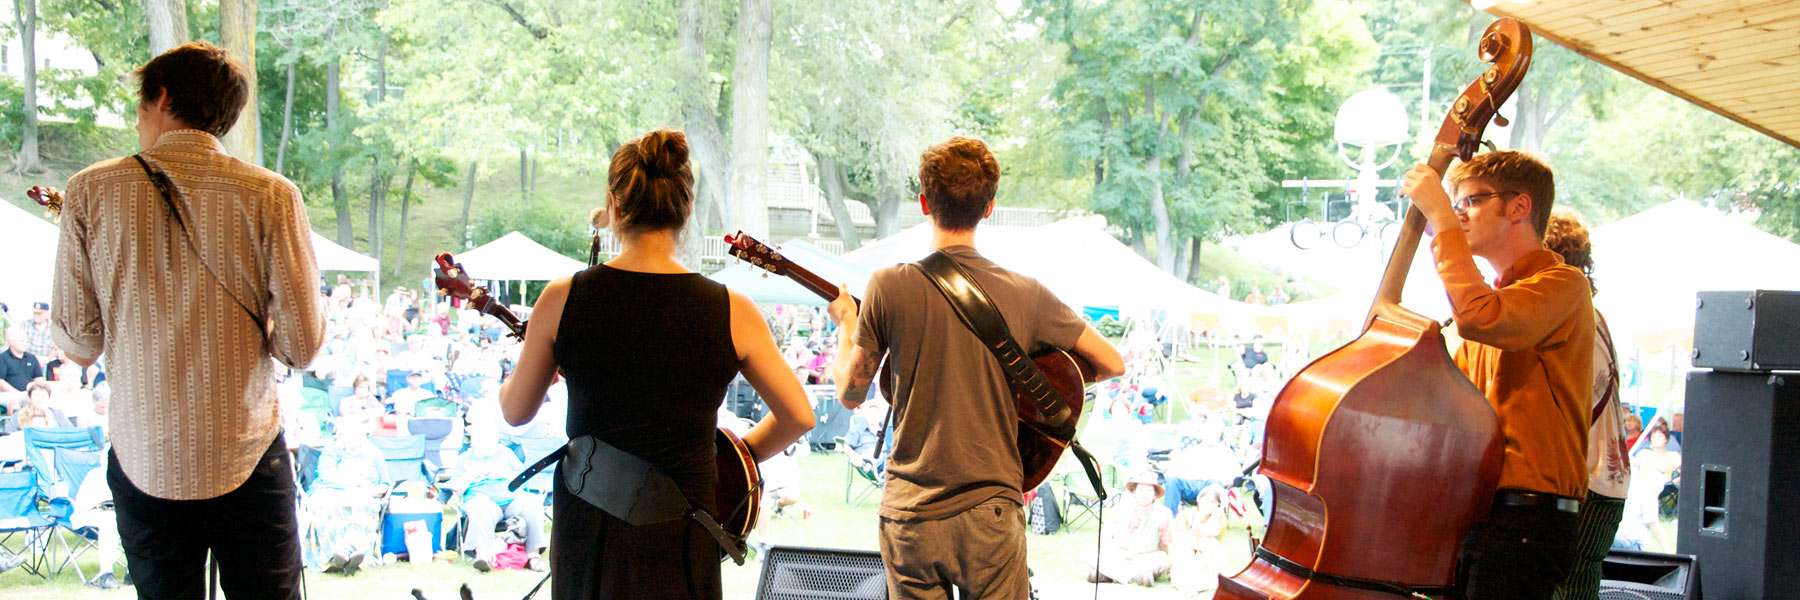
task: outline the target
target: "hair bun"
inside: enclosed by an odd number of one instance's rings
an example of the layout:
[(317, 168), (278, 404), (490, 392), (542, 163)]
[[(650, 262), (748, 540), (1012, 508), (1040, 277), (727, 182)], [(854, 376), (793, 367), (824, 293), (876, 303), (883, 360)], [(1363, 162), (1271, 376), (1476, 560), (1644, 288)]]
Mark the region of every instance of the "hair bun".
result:
[(644, 167), (651, 172), (659, 174), (670, 174), (679, 171), (688, 161), (688, 145), (684, 132), (674, 129), (659, 129), (643, 135), (639, 148)]

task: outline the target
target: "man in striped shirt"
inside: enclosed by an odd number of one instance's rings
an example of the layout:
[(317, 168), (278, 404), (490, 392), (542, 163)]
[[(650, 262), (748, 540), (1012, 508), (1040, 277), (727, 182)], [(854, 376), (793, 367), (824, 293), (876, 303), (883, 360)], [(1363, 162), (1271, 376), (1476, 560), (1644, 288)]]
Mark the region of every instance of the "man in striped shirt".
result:
[(211, 44), (195, 42), (169, 50), (138, 69), (140, 155), (98, 162), (70, 178), (66, 189), (52, 310), (55, 340), (70, 360), (85, 366), (106, 353), (113, 392), (110, 421), (113, 445), (107, 470), (129, 568), (142, 598), (200, 598), (203, 594), (205, 557), (210, 551), (220, 568), (220, 584), (230, 598), (299, 598), (300, 567), (294, 481), (281, 426), (272, 358), (294, 368), (310, 364), (326, 332), (308, 223), (297, 187), (282, 176), (228, 156), (218, 139), (234, 125), (251, 92), (243, 67)]

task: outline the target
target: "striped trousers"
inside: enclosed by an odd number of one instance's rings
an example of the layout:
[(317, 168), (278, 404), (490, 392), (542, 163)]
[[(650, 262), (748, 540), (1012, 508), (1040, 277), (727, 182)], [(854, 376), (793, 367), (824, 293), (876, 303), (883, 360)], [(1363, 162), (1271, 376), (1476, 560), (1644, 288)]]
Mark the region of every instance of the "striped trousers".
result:
[(1590, 491), (1580, 510), (1578, 531), (1575, 545), (1576, 559), (1572, 569), (1555, 590), (1553, 600), (1598, 600), (1602, 563), (1607, 556), (1621, 522), (1624, 510), (1624, 499), (1603, 496)]

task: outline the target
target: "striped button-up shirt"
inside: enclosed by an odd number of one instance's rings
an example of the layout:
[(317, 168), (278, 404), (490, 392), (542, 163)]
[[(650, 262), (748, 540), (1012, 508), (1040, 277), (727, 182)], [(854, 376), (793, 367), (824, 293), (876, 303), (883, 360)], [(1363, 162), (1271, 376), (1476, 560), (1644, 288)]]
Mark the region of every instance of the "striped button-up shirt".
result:
[(113, 446), (123, 471), (138, 488), (155, 497), (181, 500), (214, 498), (242, 486), (281, 427), (271, 356), (294, 368), (309, 364), (323, 342), (325, 324), (307, 218), (298, 189), (283, 176), (229, 157), (215, 137), (193, 129), (165, 132), (143, 156), (172, 179), (175, 204), (188, 228), (185, 232), (135, 159), (127, 157), (96, 163), (69, 179), (65, 194), (52, 314), (57, 346), (78, 357), (108, 356)]

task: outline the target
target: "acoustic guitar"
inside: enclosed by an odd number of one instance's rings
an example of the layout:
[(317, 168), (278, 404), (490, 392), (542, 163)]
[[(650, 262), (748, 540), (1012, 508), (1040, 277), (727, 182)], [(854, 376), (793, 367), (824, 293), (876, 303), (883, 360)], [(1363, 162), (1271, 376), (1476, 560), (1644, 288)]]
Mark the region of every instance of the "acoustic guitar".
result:
[[(744, 539), (755, 526), (760, 508), (763, 486), (758, 465), (750, 449), (739, 436), (725, 429), (718, 429), (715, 436), (718, 476), (715, 498), (716, 506), (719, 512), (717, 520), (723, 530), (738, 540)], [(515, 338), (523, 340), (528, 325), (494, 298), (484, 286), (474, 285), (463, 268), (448, 252), (438, 254), (435, 259), (434, 282), (439, 291), (484, 314), (493, 316), (505, 324)]]
[[(1031, 357), (1037, 367), (1067, 405), (1071, 416), (1060, 427), (1051, 425), (1030, 395), (1015, 391), (1014, 398), (1019, 416), (1017, 445), (1024, 471), (1023, 491), (1033, 490), (1049, 477), (1065, 451), (1074, 441), (1078, 421), (1083, 412), (1085, 397), (1085, 385), (1097, 371), (1083, 358), (1060, 349), (1050, 349)], [(724, 236), (732, 255), (772, 274), (788, 277), (809, 291), (828, 301), (838, 298), (839, 287), (788, 260), (775, 250), (745, 233)], [(884, 394), (891, 393), (894, 378), (888, 364), (884, 364), (881, 370)]]

